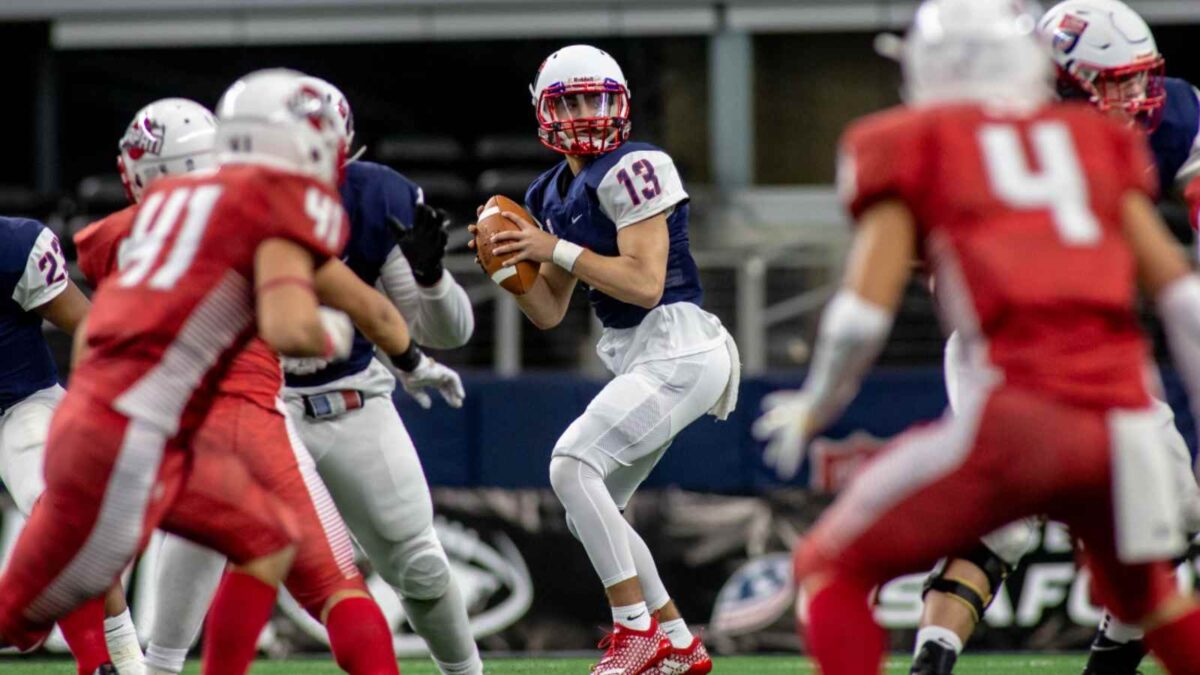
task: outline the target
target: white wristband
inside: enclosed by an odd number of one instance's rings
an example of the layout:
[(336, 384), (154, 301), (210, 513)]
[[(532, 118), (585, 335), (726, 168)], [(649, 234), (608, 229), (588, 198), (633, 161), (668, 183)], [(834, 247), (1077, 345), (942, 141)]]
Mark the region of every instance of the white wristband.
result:
[(569, 272), (572, 272), (577, 260), (582, 254), (584, 250), (581, 246), (560, 238), (556, 244), (552, 254), (552, 261), (557, 265)]

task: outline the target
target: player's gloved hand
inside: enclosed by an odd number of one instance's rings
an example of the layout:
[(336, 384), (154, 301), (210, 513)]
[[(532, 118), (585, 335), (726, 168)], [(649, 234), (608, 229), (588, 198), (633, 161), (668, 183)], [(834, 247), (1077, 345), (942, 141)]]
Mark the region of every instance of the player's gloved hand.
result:
[(349, 316), (343, 312), (323, 306), (318, 308), (319, 317), (326, 334), (327, 341), (326, 352), (323, 357), (327, 361), (341, 361), (349, 357), (352, 348), (355, 329)]
[(812, 407), (811, 396), (803, 390), (787, 390), (773, 393), (764, 398), (763, 404), (764, 414), (753, 424), (752, 433), (759, 440), (768, 442), (764, 455), (764, 463), (773, 468), (781, 479), (788, 480), (796, 475), (803, 461), (809, 440)]
[(447, 230), (451, 220), (445, 211), (420, 202), (414, 209), (414, 221), (411, 228), (407, 228), (393, 216), (388, 217), (393, 235), (403, 254), (409, 263), (416, 281), (420, 286), (432, 286), (441, 279), (443, 272), (443, 260), (448, 242)]
[(460, 376), (453, 370), (421, 352), (414, 342), (405, 353), (389, 357), (395, 369), (395, 373), (405, 391), (424, 409), (431, 409), (432, 401), (427, 389), (432, 389), (438, 392), (450, 407), (461, 408), (465, 393)]
[(288, 374), (301, 375), (308, 375), (319, 371), (328, 366), (329, 361), (319, 357), (282, 357), (281, 362), (283, 371)]

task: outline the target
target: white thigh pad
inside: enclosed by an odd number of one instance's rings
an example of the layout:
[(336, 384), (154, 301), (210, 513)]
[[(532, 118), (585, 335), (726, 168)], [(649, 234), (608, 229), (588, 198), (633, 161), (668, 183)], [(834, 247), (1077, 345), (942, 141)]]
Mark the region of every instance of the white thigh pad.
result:
[(65, 391), (56, 385), (35, 393), (14, 405), (0, 421), (0, 476), (20, 511), (27, 516), (45, 488), (43, 469), (46, 443), (50, 424), (56, 406)]

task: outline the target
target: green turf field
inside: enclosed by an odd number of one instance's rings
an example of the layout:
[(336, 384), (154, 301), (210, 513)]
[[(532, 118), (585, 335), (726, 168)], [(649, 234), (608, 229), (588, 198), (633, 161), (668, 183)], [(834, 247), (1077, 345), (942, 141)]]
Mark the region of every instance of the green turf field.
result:
[[(966, 655), (956, 669), (956, 675), (1026, 675), (1045, 674), (1078, 675), (1084, 662), (1084, 654), (1061, 655)], [(588, 659), (530, 658), (500, 658), (487, 660), (487, 673), (498, 675), (535, 675), (586, 674), (592, 660)], [(813, 673), (814, 669), (806, 660), (798, 657), (726, 657), (715, 659), (714, 675), (771, 675), (777, 673)], [(316, 659), (259, 661), (250, 672), (256, 675), (313, 675), (339, 672), (331, 661)], [(74, 673), (73, 663), (65, 660), (32, 660), (5, 658), (0, 660), (0, 672), (4, 675), (65, 674)], [(401, 668), (402, 675), (438, 675), (431, 663), (425, 660), (402, 660)], [(894, 658), (889, 664), (888, 673), (907, 673), (908, 659)], [(1160, 675), (1162, 670), (1148, 665), (1142, 668), (1144, 675)], [(189, 675), (199, 673), (198, 664), (193, 662), (185, 672)]]

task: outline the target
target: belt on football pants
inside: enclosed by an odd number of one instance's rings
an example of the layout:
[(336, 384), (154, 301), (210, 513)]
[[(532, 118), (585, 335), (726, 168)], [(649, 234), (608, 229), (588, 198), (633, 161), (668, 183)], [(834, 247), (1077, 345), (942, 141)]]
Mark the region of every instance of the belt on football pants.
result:
[(351, 410), (363, 408), (365, 398), (362, 392), (357, 390), (336, 390), (317, 394), (301, 396), (306, 416), (313, 419), (323, 419), (339, 416)]

